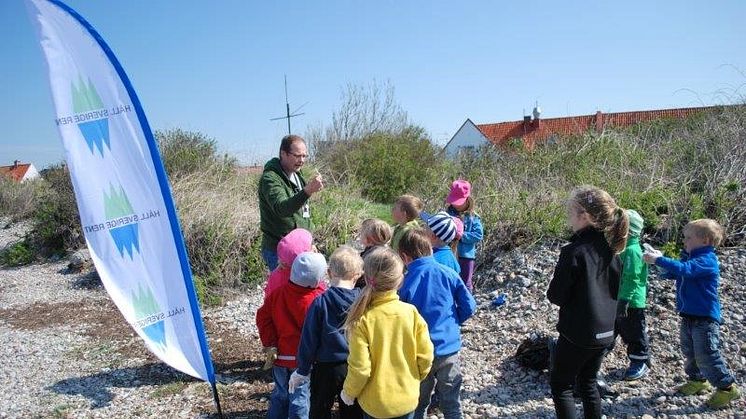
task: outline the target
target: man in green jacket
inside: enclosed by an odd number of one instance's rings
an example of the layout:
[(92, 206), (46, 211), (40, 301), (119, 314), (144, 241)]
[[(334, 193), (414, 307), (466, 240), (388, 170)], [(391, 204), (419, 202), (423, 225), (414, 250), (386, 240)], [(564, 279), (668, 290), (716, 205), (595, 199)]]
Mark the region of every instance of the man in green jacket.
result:
[(642, 250), (640, 242), (640, 237), (644, 222), (640, 214), (633, 210), (626, 210), (629, 218), (629, 231), (626, 247), (620, 256), (623, 262), (622, 275), (618, 297), (618, 303), (616, 327), (618, 333), (627, 345), (627, 351), (630, 364), (624, 375), (625, 380), (631, 381), (641, 379), (649, 370), (649, 347), (645, 315), (648, 268), (642, 259)]
[(323, 188), (323, 183), (320, 173), (313, 176), (309, 182), (305, 180), (300, 171), (308, 157), (306, 144), (302, 137), (295, 135), (288, 135), (283, 138), (281, 142), (279, 157), (272, 158), (265, 164), (263, 173), (260, 179), (258, 191), (260, 214), (260, 228), (262, 232), (262, 257), (271, 272), (278, 265), (277, 252), (277, 245), (281, 238), (295, 228), (313, 229), (308, 201), (311, 196)]

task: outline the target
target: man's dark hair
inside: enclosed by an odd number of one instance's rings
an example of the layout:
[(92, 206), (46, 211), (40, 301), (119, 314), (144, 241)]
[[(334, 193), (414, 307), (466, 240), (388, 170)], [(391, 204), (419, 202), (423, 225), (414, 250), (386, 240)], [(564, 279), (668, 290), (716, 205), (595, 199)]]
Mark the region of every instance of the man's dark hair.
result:
[(286, 153), (290, 153), (291, 148), (294, 143), (298, 141), (305, 143), (305, 140), (301, 136), (292, 134), (294, 135), (287, 135), (282, 138), (280, 147), (280, 151), (285, 151)]

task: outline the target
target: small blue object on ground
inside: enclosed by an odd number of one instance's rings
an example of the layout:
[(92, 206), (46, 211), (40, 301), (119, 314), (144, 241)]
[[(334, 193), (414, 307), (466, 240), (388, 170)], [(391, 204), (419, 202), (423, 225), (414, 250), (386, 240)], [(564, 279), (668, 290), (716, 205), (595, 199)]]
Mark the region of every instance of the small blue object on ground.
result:
[(504, 294), (500, 294), (496, 297), (494, 299), (491, 304), (494, 307), (498, 307), (504, 305), (506, 302), (507, 295), (503, 293)]

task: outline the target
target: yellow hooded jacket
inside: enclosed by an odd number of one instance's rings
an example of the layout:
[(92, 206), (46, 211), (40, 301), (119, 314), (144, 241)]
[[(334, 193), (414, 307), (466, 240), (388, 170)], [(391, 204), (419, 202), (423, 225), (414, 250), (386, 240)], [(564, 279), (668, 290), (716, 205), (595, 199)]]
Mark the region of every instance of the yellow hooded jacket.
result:
[(434, 348), (429, 336), (427, 325), (414, 306), (400, 301), (395, 290), (382, 293), (375, 293), (367, 310), (351, 331), (349, 338), (348, 372), (343, 388), (346, 394), (357, 399), (359, 404), (366, 413), (377, 418), (388, 418), (400, 416), (415, 410), (418, 404), (420, 383), (427, 375), (432, 365), (434, 354)]

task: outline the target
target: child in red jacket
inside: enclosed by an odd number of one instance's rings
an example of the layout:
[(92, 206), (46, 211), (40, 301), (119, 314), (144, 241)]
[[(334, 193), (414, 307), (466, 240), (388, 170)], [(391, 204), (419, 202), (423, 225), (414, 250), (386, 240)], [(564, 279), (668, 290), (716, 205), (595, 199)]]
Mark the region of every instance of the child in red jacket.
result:
[(276, 269), (270, 273), (264, 290), (265, 300), (276, 289), (289, 282), (292, 264), (298, 255), (304, 252), (312, 251), (313, 245), (313, 238), (310, 232), (301, 228), (296, 228), (290, 232), (280, 240), (277, 246), (277, 254), (279, 263)]
[(265, 348), (276, 348), (278, 354), (272, 370), (275, 386), (270, 399), (268, 418), (307, 418), (309, 411), (309, 388), (307, 383), (299, 387), (292, 393), (288, 392), (289, 377), (297, 367), (295, 358), (307, 309), (316, 297), (324, 291), (320, 286), (326, 274), (327, 266), (324, 256), (318, 253), (306, 252), (298, 255), (292, 265), (290, 281), (268, 295), (264, 303), (257, 312), (256, 321), (262, 343)]

